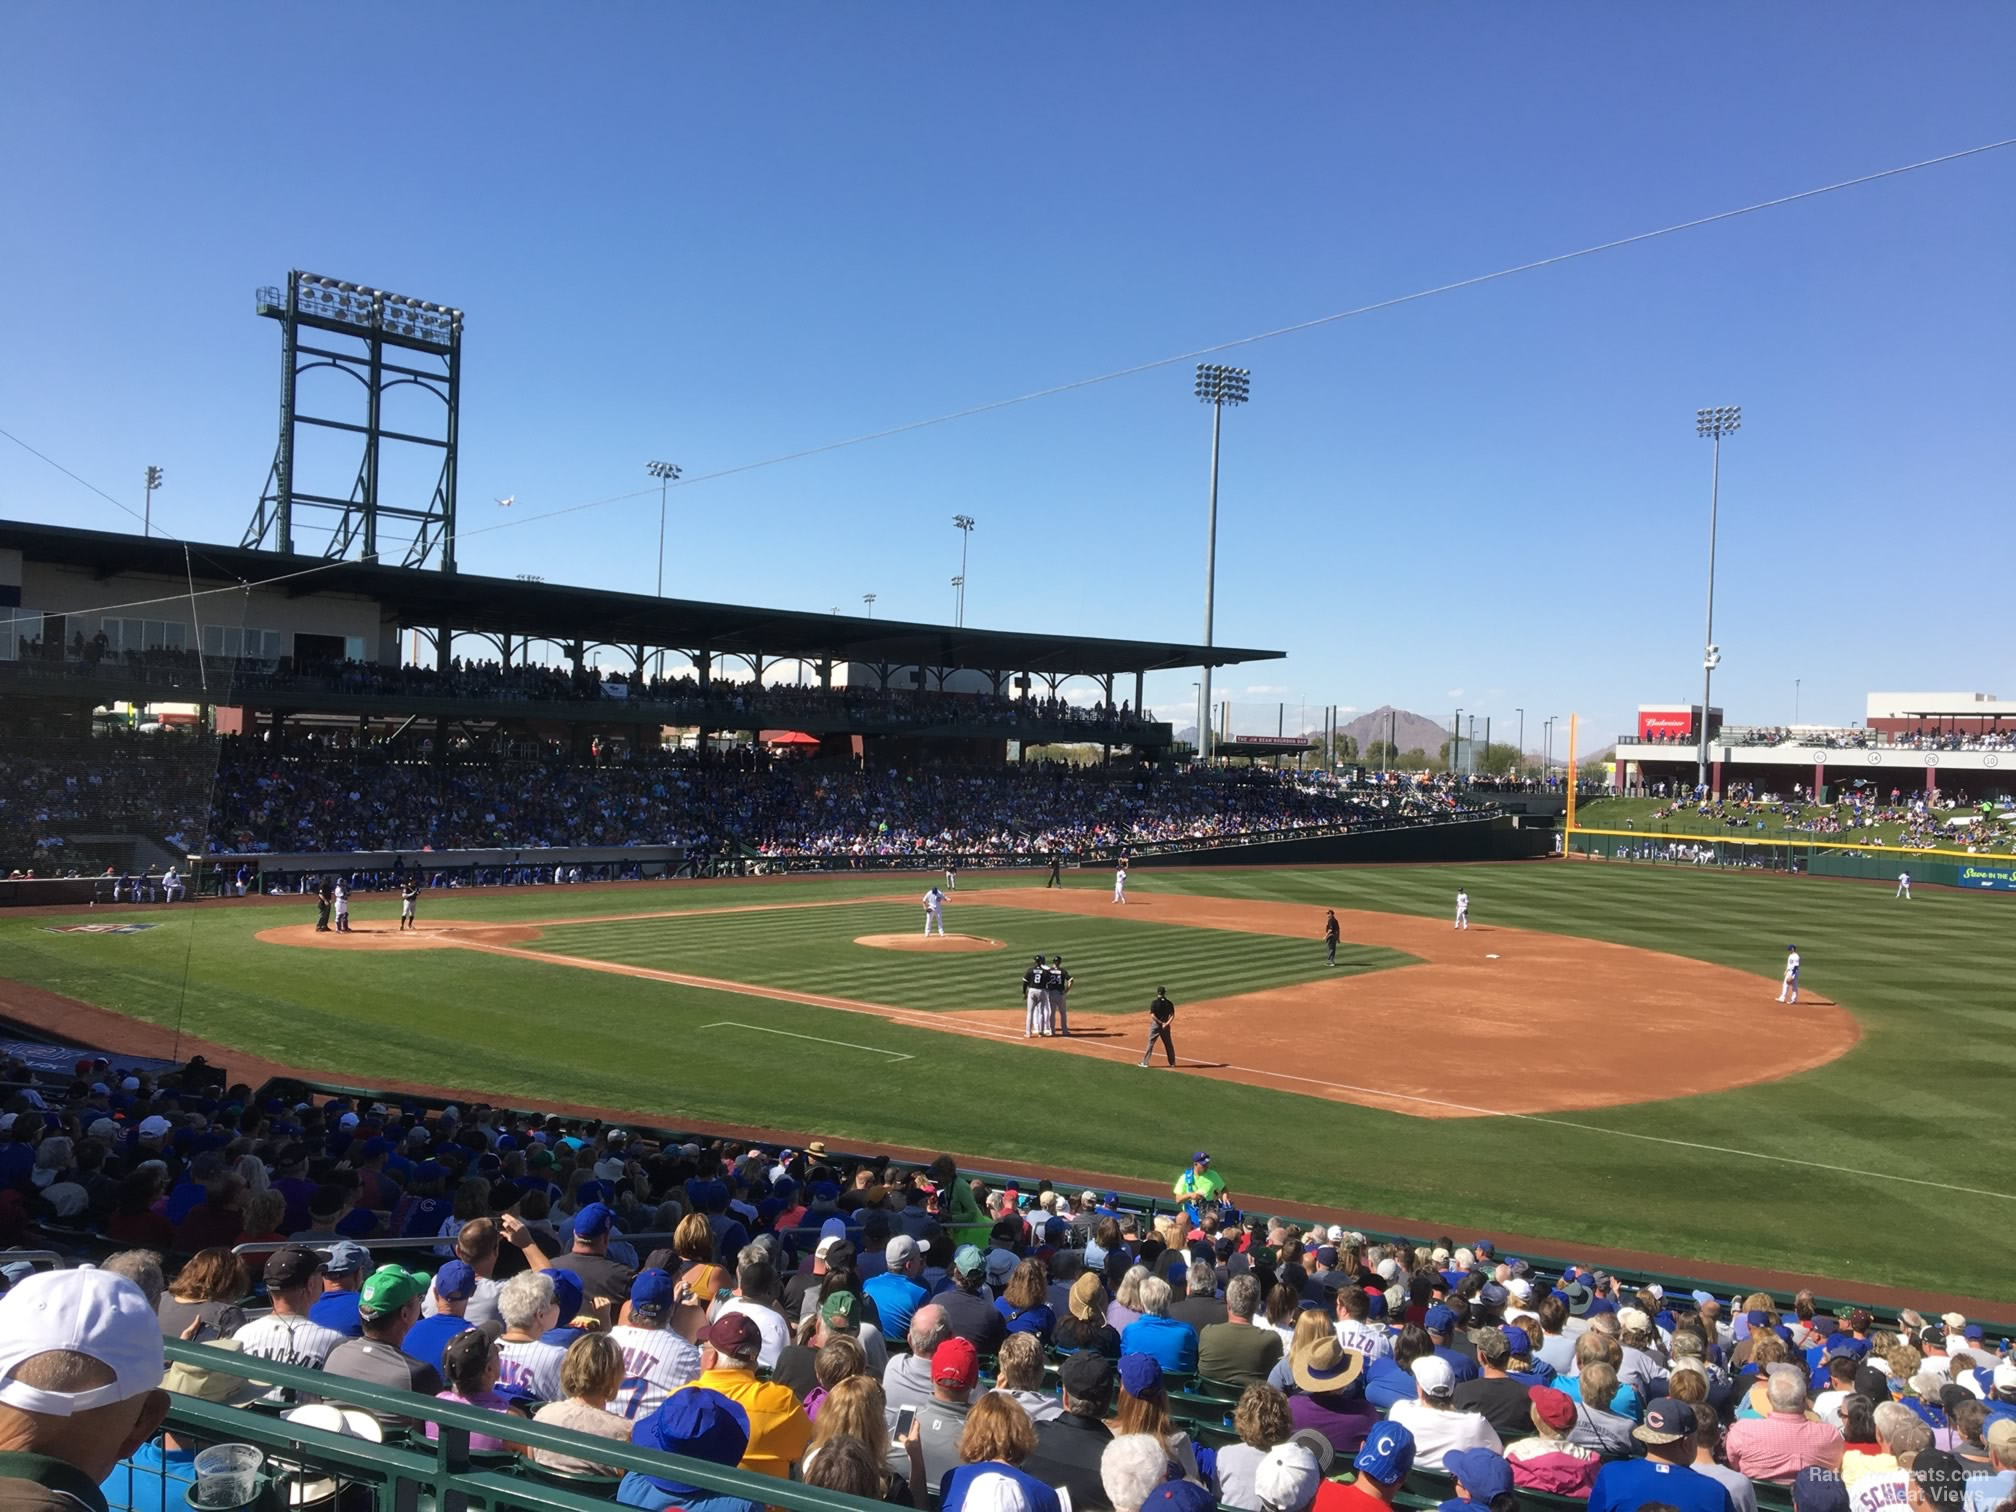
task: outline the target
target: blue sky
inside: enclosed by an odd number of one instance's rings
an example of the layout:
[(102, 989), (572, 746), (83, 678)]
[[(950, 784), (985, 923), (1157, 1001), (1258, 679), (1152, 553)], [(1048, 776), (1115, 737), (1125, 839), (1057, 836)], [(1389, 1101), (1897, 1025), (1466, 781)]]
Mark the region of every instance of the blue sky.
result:
[[(463, 569), (650, 590), (657, 494), (538, 524), (537, 513), (645, 488), (652, 457), (702, 474), (1090, 375), (1708, 213), (2013, 135), (2016, 9), (1983, 2), (1916, 14), (1884, 7), (790, 6), (9, 7), (0, 18), (0, 140), (6, 143), (0, 424), (136, 508), (145, 464), (166, 468), (156, 519), (177, 535), (236, 542), (266, 476), (275, 433), (278, 327), (253, 315), (252, 292), (296, 266), (464, 307)], [(2016, 690), (2016, 643), (1999, 612), (2016, 473), (2016, 148), (1240, 350), (1255, 397), (1225, 425), (1217, 638), (1290, 657), (1220, 677), (1241, 729), (1272, 728), (1272, 700), (1485, 714), (1582, 713), (1607, 739), (1637, 704), (1698, 697), (1709, 458), (1694, 408), (1740, 402), (1746, 424), (1725, 449), (1716, 700), (1738, 721), (1790, 718), (1857, 720), (1870, 688)], [(1183, 365), (908, 435), (674, 490), (667, 592), (824, 610), (876, 592), (878, 616), (948, 619), (960, 544), (950, 516), (974, 514), (969, 623), (1193, 640), (1200, 633), (1207, 421)], [(117, 529), (128, 516), (0, 440), (0, 515)], [(1150, 701), (1187, 704), (1190, 677), (1168, 677)]]

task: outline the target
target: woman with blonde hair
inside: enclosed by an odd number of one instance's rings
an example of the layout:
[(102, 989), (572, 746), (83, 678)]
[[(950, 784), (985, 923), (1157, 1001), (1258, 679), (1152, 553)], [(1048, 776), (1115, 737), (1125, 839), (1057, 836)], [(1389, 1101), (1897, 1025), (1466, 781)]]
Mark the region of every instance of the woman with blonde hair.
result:
[(1087, 1271), (1078, 1276), (1071, 1288), (1066, 1316), (1056, 1323), (1051, 1340), (1052, 1347), (1065, 1352), (1090, 1350), (1117, 1360), (1120, 1353), (1119, 1334), (1107, 1321), (1108, 1295), (1097, 1272)]
[[(1013, 1504), (1017, 1490), (1029, 1512), (1062, 1512), (1056, 1490), (1019, 1468), (1036, 1447), (1036, 1431), (1026, 1412), (1011, 1398), (997, 1391), (982, 1396), (968, 1412), (957, 1446), (961, 1463), (946, 1473), (940, 1492), (940, 1506), (957, 1507), (973, 1496), (976, 1506)], [(998, 1497), (988, 1494), (987, 1482), (998, 1475), (1014, 1484), (1000, 1489), (1010, 1494)]]
[[(535, 1413), (533, 1422), (601, 1437), (628, 1444), (631, 1433), (630, 1421), (607, 1410), (608, 1403), (619, 1393), (627, 1370), (621, 1349), (606, 1333), (585, 1333), (570, 1343), (560, 1366), (560, 1381), (566, 1399), (545, 1404)], [(621, 1470), (557, 1451), (534, 1448), (533, 1458), (540, 1464), (568, 1474), (621, 1476)]]
[(1234, 1409), (1233, 1423), (1240, 1442), (1218, 1449), (1215, 1467), (1216, 1490), (1220, 1503), (1249, 1512), (1262, 1512), (1262, 1505), (1255, 1483), (1257, 1471), (1271, 1449), (1293, 1437), (1294, 1429), (1289, 1400), (1280, 1390), (1261, 1382), (1247, 1386)]
[(1169, 1415), (1161, 1366), (1151, 1355), (1124, 1353), (1119, 1362), (1120, 1393), (1111, 1429), (1114, 1435), (1148, 1434), (1166, 1444), (1170, 1459), (1180, 1466), (1186, 1479), (1201, 1480), (1194, 1447), (1187, 1433), (1176, 1430)]
[(242, 1259), (227, 1248), (215, 1247), (200, 1250), (185, 1263), (169, 1283), (156, 1309), (163, 1336), (193, 1343), (231, 1337), (246, 1321), (241, 1302), (251, 1291), (249, 1273)]
[(1036, 1337), (1045, 1348), (1050, 1344), (1056, 1325), (1056, 1316), (1049, 1304), (1049, 1277), (1044, 1261), (1032, 1255), (1018, 1262), (995, 1306), (1005, 1319), (1009, 1334), (1028, 1333)]
[(827, 1393), (814, 1423), (809, 1446), (799, 1468), (801, 1477), (808, 1474), (815, 1461), (837, 1440), (854, 1439), (865, 1445), (882, 1481), (874, 1495), (895, 1506), (915, 1505), (915, 1488), (922, 1488), (926, 1482), (919, 1424), (914, 1420), (903, 1445), (911, 1470), (908, 1478), (887, 1469), (892, 1443), (887, 1423), (885, 1394), (880, 1384), (866, 1374), (855, 1374), (838, 1381)]
[(1320, 1339), (1336, 1337), (1332, 1320), (1328, 1312), (1318, 1306), (1299, 1309), (1293, 1316), (1293, 1326), (1287, 1336), (1286, 1347), (1282, 1357), (1269, 1374), (1267, 1384), (1285, 1392), (1293, 1392), (1292, 1361)]
[(716, 1249), (713, 1231), (706, 1215), (695, 1212), (680, 1218), (673, 1229), (673, 1241), (670, 1248), (655, 1250), (647, 1257), (646, 1268), (662, 1268), (671, 1272), (677, 1280), (694, 1266), (715, 1264)]

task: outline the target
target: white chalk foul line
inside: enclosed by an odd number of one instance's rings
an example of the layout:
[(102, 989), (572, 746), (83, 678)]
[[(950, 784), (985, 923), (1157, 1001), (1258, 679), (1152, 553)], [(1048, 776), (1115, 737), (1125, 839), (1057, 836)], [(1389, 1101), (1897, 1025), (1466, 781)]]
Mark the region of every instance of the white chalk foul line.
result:
[(704, 1029), (726, 1027), (796, 1038), (803, 1040), (865, 1051), (887, 1056), (894, 1061), (906, 1061), (916, 1058), (912, 1054), (895, 1052), (877, 1047), (734, 1021), (718, 1021), (700, 1026)]

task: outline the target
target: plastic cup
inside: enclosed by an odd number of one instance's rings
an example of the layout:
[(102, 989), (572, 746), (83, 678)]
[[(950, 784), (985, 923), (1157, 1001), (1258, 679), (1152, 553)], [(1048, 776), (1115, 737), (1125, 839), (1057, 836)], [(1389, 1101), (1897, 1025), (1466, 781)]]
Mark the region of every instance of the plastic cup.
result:
[(194, 1461), (195, 1484), (190, 1500), (195, 1507), (222, 1509), (248, 1506), (255, 1500), (258, 1492), (258, 1475), (264, 1461), (263, 1451), (252, 1445), (229, 1443), (212, 1446), (199, 1452)]

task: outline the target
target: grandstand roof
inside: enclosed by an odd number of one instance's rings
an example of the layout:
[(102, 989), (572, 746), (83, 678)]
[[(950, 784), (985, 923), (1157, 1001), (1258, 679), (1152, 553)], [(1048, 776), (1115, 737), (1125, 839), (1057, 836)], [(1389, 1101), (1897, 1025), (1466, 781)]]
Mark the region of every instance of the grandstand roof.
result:
[[(255, 583), (286, 579), (289, 594), (339, 593), (374, 598), (403, 625), (491, 632), (558, 640), (794, 658), (1066, 674), (1127, 673), (1211, 665), (1215, 667), (1283, 657), (1283, 651), (956, 627), (669, 598), (218, 545), (188, 543), (189, 562), (198, 580)], [(0, 548), (19, 549), (27, 560), (90, 568), (101, 578), (129, 572), (184, 577), (185, 542), (0, 519)]]

